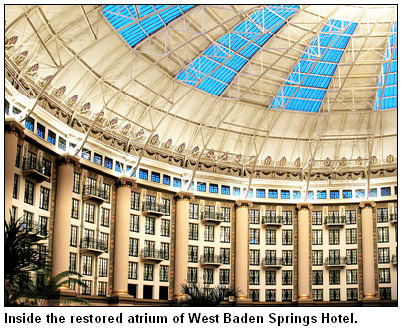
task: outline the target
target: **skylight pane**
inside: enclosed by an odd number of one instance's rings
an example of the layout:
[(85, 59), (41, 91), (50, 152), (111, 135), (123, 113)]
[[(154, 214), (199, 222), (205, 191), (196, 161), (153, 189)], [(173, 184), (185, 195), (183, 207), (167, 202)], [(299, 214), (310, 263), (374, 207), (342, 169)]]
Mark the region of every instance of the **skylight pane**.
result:
[[(166, 25), (173, 20), (194, 7), (194, 5), (174, 5), (176, 6), (164, 5), (104, 5), (102, 12), (106, 18), (116, 30), (123, 29), (118, 32), (132, 48), (133, 47), (140, 42)], [(137, 12), (139, 13), (139, 18), (147, 17), (146, 18), (125, 28), (123, 28), (138, 19)]]
[[(268, 40), (275, 32), (282, 28), (288, 18), (295, 14), (298, 10), (300, 6), (288, 5), (272, 5), (260, 9), (253, 13), (245, 20), (234, 27), (232, 31), (220, 37), (214, 44), (209, 47), (196, 59), (191, 62), (186, 69), (179, 72), (175, 78), (185, 83), (192, 85), (193, 81), (189, 83), (188, 76), (183, 73), (192, 69), (204, 74), (204, 78), (199, 75), (199, 80), (195, 85), (199, 89), (215, 95), (220, 95), (231, 82), (235, 76), (254, 55)], [(199, 66), (198, 58), (203, 58), (212, 63), (220, 62), (219, 68), (215, 67), (213, 73), (207, 71)], [(221, 69), (223, 66), (234, 70), (233, 71)], [(208, 79), (208, 75), (217, 79)]]

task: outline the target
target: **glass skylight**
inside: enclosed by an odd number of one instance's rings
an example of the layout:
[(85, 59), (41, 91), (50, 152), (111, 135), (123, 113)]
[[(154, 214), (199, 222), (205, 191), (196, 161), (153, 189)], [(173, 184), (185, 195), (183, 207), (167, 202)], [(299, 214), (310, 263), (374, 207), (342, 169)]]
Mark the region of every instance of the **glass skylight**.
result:
[(179, 71), (177, 79), (185, 83), (196, 87), (214, 95), (221, 95), (236, 75), (251, 58), (269, 39), (274, 34), (283, 27), (287, 20), (298, 11), (299, 6), (293, 5), (271, 5), (260, 9), (251, 14), (248, 19), (239, 24), (230, 32), (225, 34), (198, 57), (189, 64), (186, 70)]
[[(391, 29), (391, 34), (388, 39), (388, 45), (385, 54), (384, 58), (385, 62), (381, 65), (381, 71), (378, 84), (379, 89), (377, 91), (377, 95), (374, 107), (375, 111), (378, 107), (378, 103), (381, 101), (380, 109), (388, 109), (397, 107), (397, 47), (396, 43), (397, 37), (397, 22), (393, 22)], [(384, 93), (382, 92), (384, 88)]]
[[(122, 29), (118, 32), (126, 41), (132, 47), (172, 21), (195, 6), (195, 5), (122, 5), (104, 5), (102, 12), (103, 14), (116, 30)], [(146, 17), (138, 23), (133, 23), (136, 19)]]
[(288, 110), (292, 110), (312, 112), (318, 112), (328, 87), (351, 36), (356, 28), (357, 24), (338, 20), (329, 20), (318, 35), (314, 38), (310, 46), (305, 50), (296, 66), (290, 74), (280, 91), (271, 104), (271, 108), (283, 108)]

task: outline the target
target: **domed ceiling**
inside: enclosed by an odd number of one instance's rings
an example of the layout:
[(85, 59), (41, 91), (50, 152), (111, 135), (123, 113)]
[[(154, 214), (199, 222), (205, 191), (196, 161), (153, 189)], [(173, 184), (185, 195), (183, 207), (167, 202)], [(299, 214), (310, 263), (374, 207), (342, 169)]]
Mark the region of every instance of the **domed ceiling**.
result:
[(6, 63), (7, 77), (22, 82), (21, 88), (32, 101), (22, 118), (43, 108), (84, 135), (76, 150), (77, 155), (90, 138), (140, 159), (156, 153), (189, 162), (196, 171), (201, 165), (240, 167), (251, 173), (273, 167), (278, 169), (355, 168), (396, 165), (397, 152), (397, 6), (293, 5), (74, 5), (68, 6), (46, 5), (35, 6), (7, 5), (5, 9)]

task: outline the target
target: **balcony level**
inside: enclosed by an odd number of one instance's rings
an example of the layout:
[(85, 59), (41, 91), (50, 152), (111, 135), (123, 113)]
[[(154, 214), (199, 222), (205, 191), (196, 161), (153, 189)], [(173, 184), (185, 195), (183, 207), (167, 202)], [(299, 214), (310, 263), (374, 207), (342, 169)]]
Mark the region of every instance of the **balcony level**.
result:
[(85, 239), (81, 240), (80, 247), (80, 252), (83, 253), (92, 253), (96, 255), (99, 255), (103, 253), (107, 250), (107, 244), (102, 241), (98, 241), (91, 238), (87, 239)]
[(201, 214), (201, 222), (204, 223), (212, 223), (218, 225), (223, 221), (224, 221), (224, 217), (223, 213), (204, 212), (202, 213)]
[(265, 227), (269, 226), (280, 227), (282, 226), (282, 217), (280, 216), (275, 217), (269, 216), (262, 216), (262, 226)]
[(28, 232), (30, 239), (34, 241), (38, 241), (47, 237), (47, 225), (42, 223), (39, 223), (35, 221), (31, 220), (27, 221), (23, 221), (21, 224), (22, 229)]
[(324, 223), (325, 227), (344, 227), (346, 223), (345, 217), (343, 216), (326, 216), (325, 219)]
[(92, 200), (101, 203), (105, 202), (107, 199), (106, 195), (106, 191), (104, 189), (97, 186), (90, 186), (84, 185), (83, 188), (82, 197), (84, 201), (88, 200)]
[(397, 266), (397, 254), (393, 254), (392, 257), (392, 264), (395, 266)]
[(165, 256), (165, 252), (161, 250), (151, 249), (142, 249), (140, 253), (140, 257), (142, 262), (148, 262), (159, 263), (163, 261)]
[(44, 181), (49, 181), (50, 177), (50, 167), (45, 165), (43, 162), (39, 161), (38, 162), (36, 158), (23, 158), (22, 171), (23, 176), (26, 177), (30, 177), (34, 179), (39, 183), (43, 182)]
[(390, 214), (389, 222), (394, 225), (397, 225), (397, 214)]
[(337, 257), (333, 258), (331, 257), (327, 257), (324, 264), (327, 268), (344, 268), (347, 264), (347, 258), (345, 257)]
[(214, 267), (218, 267), (222, 264), (220, 255), (214, 255), (210, 254), (212, 255), (201, 255), (200, 258), (200, 263), (202, 267), (207, 266)]
[(282, 268), (283, 264), (283, 262), (282, 258), (276, 258), (264, 257), (261, 262), (261, 266), (265, 269), (273, 268), (274, 269), (278, 269)]
[(165, 216), (166, 212), (166, 208), (163, 204), (152, 202), (143, 202), (142, 205), (142, 215), (146, 216), (147, 215), (152, 215), (158, 217), (160, 217)]

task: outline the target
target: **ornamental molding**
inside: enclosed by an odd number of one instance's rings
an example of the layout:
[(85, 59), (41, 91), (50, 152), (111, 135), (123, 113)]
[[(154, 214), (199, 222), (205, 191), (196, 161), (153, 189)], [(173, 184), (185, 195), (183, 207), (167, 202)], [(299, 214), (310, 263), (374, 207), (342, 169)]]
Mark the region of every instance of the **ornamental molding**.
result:
[(117, 179), (116, 184), (116, 186), (117, 188), (126, 187), (132, 188), (137, 186), (135, 179), (125, 176), (121, 176)]
[(247, 200), (237, 200), (235, 204), (235, 208), (239, 208), (244, 207), (251, 208), (253, 207), (253, 203), (251, 201)]
[(360, 202), (359, 206), (361, 209), (368, 208), (375, 208), (377, 205), (377, 203), (373, 201), (363, 201), (361, 202)]
[(189, 200), (189, 201), (193, 199), (195, 199), (195, 198), (194, 194), (193, 194), (189, 192), (182, 192), (184, 191), (177, 193), (175, 196), (178, 201), (185, 200)]
[(299, 203), (298, 203), (296, 208), (299, 210), (307, 209), (308, 210), (313, 210), (313, 204), (305, 202), (301, 202)]

